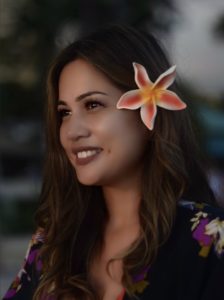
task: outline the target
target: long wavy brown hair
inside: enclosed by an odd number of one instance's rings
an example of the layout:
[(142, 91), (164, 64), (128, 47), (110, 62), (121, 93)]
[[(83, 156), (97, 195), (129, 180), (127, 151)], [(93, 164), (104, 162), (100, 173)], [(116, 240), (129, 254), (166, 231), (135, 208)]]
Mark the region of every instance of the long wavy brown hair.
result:
[[(101, 253), (105, 228), (108, 218), (108, 213), (100, 186), (85, 186), (78, 182), (74, 169), (66, 156), (59, 139), (59, 132), (61, 121), (57, 112), (58, 90), (58, 83), (60, 74), (65, 65), (78, 58), (86, 60), (108, 77), (114, 85), (124, 91), (135, 89), (136, 85), (134, 80), (132, 62), (137, 62), (145, 66), (149, 73), (151, 78), (154, 82), (162, 72), (167, 70), (170, 66), (165, 54), (158, 42), (152, 35), (126, 26), (115, 25), (91, 34), (76, 41), (63, 50), (55, 60), (50, 69), (48, 80), (48, 100), (46, 106), (46, 160), (40, 205), (36, 215), (37, 226), (44, 229), (45, 237), (45, 242), (41, 249), (40, 253), (43, 264), (43, 274), (33, 299), (41, 299), (46, 292), (53, 295), (58, 299), (99, 299), (89, 279), (89, 267), (94, 258)], [(189, 117), (189, 110), (177, 111), (170, 111), (158, 108), (158, 112), (154, 128), (147, 146), (144, 157), (144, 167), (142, 175), (142, 197), (139, 209), (140, 223), (142, 233), (136, 241), (124, 252), (109, 261), (107, 269), (110, 275), (109, 264), (118, 257), (123, 259), (123, 274), (122, 283), (130, 297), (134, 296), (131, 288), (132, 284), (132, 276), (141, 270), (144, 266), (149, 265), (155, 260), (159, 248), (169, 238), (175, 218), (177, 203), (182, 198), (195, 201), (212, 202), (213, 197), (208, 185), (205, 174), (202, 168), (192, 126)], [(173, 83), (172, 90), (177, 91), (177, 85)]]

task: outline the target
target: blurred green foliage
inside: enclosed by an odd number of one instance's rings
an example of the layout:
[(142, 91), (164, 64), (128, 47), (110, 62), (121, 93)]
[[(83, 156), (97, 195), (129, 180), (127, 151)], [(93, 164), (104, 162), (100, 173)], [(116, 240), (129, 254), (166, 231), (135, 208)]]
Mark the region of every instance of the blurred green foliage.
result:
[(1, 234), (9, 234), (13, 233), (14, 235), (34, 232), (35, 225), (33, 219), (34, 214), (37, 207), (36, 199), (17, 199), (17, 201), (10, 201), (8, 202), (0, 201), (0, 218)]
[(81, 34), (87, 33), (105, 25), (105, 24), (114, 22), (131, 24), (136, 26), (166, 31), (170, 29), (175, 19), (175, 8), (173, 4), (173, 0), (164, 0), (150, 1), (146, 0), (134, 1), (98, 0), (94, 1), (86, 0), (78, 1), (66, 0), (62, 1), (40, 0), (18, 0), (16, 5), (11, 1), (2, 0), (3, 2), (1, 15), (4, 16), (4, 8), (8, 5), (11, 10), (13, 17), (13, 25), (10, 32), (6, 35), (3, 34), (0, 40), (1, 45), (0, 50), (1, 63), (0, 64), (2, 72), (0, 83), (1, 107), (0, 118), (6, 118), (11, 115), (22, 118), (27, 117), (41, 117), (45, 95), (45, 83), (47, 70), (51, 61), (58, 51)]

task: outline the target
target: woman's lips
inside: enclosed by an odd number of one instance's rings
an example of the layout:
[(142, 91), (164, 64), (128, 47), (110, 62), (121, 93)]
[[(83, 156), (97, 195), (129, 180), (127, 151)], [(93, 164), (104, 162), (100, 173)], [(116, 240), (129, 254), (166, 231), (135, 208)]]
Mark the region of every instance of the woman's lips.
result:
[(85, 165), (92, 161), (96, 159), (102, 151), (100, 148), (99, 151), (98, 151), (94, 154), (90, 156), (86, 157), (81, 157), (83, 158), (78, 157), (76, 153), (76, 164), (79, 165)]

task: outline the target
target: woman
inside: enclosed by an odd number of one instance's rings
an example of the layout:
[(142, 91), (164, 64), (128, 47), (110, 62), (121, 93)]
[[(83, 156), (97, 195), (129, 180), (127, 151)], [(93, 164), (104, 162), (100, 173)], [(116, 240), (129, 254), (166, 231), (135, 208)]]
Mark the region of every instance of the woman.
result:
[(7, 293), (4, 299), (101, 299), (105, 300), (134, 299), (217, 299), (221, 292), (221, 277), (224, 276), (223, 251), (224, 239), (223, 235), (224, 221), (223, 212), (210, 204), (215, 202), (202, 169), (186, 104), (179, 98), (175, 81), (175, 67), (171, 67), (159, 45), (154, 37), (126, 26), (113, 26), (83, 38), (67, 47), (57, 58), (51, 68), (48, 81), (47, 126), (47, 150), (46, 165), (40, 204), (36, 217), (38, 229), (32, 240), (22, 269)]

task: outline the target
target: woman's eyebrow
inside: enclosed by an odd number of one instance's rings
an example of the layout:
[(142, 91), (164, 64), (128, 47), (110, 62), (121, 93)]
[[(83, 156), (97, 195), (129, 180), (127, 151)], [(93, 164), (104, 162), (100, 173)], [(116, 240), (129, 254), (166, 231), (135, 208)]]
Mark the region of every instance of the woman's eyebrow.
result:
[(100, 91), (90, 91), (88, 92), (87, 92), (78, 96), (76, 99), (76, 101), (80, 101), (85, 98), (94, 94), (99, 94), (108, 96), (109, 95), (105, 93)]
[[(109, 95), (105, 93), (100, 91), (91, 91), (84, 93), (75, 98), (75, 101), (78, 101), (76, 102), (80, 101), (85, 98), (94, 94), (99, 94), (108, 96)], [(58, 100), (58, 104), (66, 104), (66, 102), (62, 100)]]

